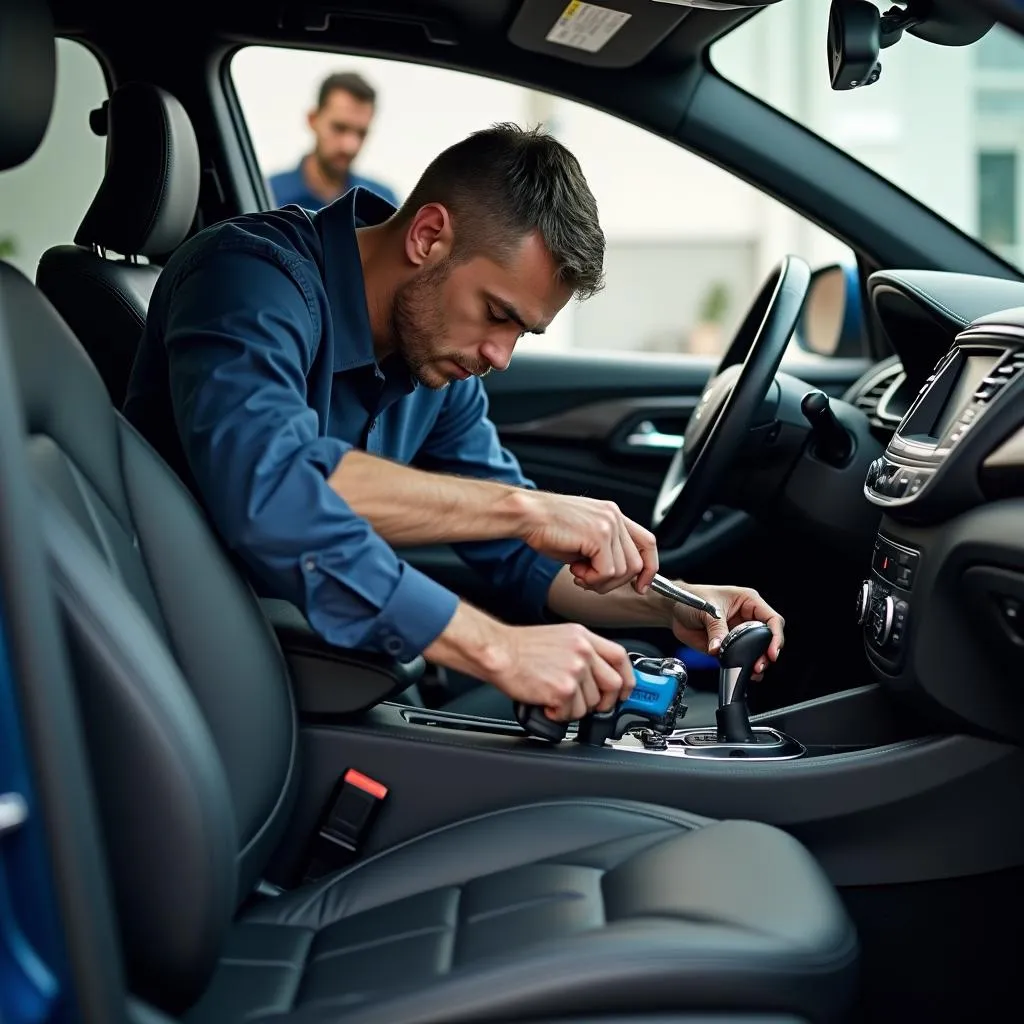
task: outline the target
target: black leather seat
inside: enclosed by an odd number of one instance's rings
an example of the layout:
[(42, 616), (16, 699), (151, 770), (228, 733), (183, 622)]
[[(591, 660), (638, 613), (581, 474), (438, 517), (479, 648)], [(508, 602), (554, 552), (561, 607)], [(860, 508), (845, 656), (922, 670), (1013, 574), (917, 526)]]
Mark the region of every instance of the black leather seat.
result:
[[(301, 889), (252, 904), (248, 901), (287, 826), (299, 779), (300, 737), (282, 653), (250, 590), (232, 567), (189, 493), (115, 410), (88, 356), (39, 290), (9, 265), (0, 263), (0, 336), (10, 348), (24, 408), (28, 456), (39, 484), (40, 512), (75, 673), (131, 988), (149, 1002), (194, 1024), (271, 1020), (299, 1024), (416, 1024), (575, 1018), (610, 1013), (674, 1013), (789, 1014), (811, 1022), (839, 1020), (851, 1001), (857, 939), (836, 893), (808, 852), (787, 833), (755, 822), (716, 822), (641, 803), (598, 801), (550, 802), (500, 810), (424, 835)], [(0, 169), (25, 161), (43, 136), (53, 99), (53, 30), (42, 6), (23, 1), (0, 8)], [(14, 34), (20, 58), (3, 66)]]
[[(194, 221), (199, 197), (200, 163), (196, 138), (190, 119), (178, 99), (148, 83), (130, 82), (115, 89), (106, 106), (107, 160), (104, 177), (71, 245), (54, 246), (41, 256), (36, 281), (82, 343), (100, 372), (116, 408), (122, 407), (134, 357), (162, 260), (185, 239)], [(139, 256), (154, 261), (140, 264)]]

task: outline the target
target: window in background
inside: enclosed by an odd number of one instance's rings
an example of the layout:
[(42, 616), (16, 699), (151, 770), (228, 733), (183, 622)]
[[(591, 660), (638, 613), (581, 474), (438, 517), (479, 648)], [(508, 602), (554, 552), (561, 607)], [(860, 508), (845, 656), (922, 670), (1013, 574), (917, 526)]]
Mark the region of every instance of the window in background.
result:
[[(102, 66), (90, 50), (76, 41), (57, 39), (57, 78), (54, 108), (48, 130), (37, 152), (24, 165), (0, 174), (0, 254), (33, 280), (39, 258), (48, 247), (71, 242), (102, 179), (105, 161), (105, 140), (91, 132), (88, 115), (109, 97)], [(68, 167), (74, 167), (76, 173), (68, 175)]]
[[(974, 44), (960, 47), (937, 46), (906, 33), (897, 45), (881, 52), (882, 75), (876, 84), (852, 91), (834, 92), (829, 86), (826, 46), (829, 5), (818, 0), (788, 0), (757, 13), (712, 46), (711, 59), (721, 75), (851, 155), (1023, 270), (1024, 248), (1019, 242), (1022, 226), (1016, 219), (995, 225), (1003, 213), (1024, 208), (1024, 174), (1008, 174), (1008, 163), (996, 154), (1015, 152), (1018, 169), (1024, 152), (1024, 40), (1008, 28), (997, 26)], [(1018, 242), (1000, 242), (1009, 230)]]
[(983, 151), (978, 154), (978, 226), (980, 239), (992, 249), (1009, 257), (1014, 251), (1017, 244), (1017, 202), (1018, 154), (1013, 151)]
[[(607, 240), (606, 289), (587, 302), (568, 306), (542, 338), (523, 339), (523, 350), (577, 350), (588, 353), (676, 353), (719, 357), (768, 270), (786, 253), (798, 253), (814, 265), (854, 259), (848, 248), (779, 203), (707, 161), (637, 127), (582, 105), (499, 81), (448, 70), (385, 60), (248, 46), (234, 57), (230, 70), (263, 175), (296, 168), (314, 143), (306, 113), (315, 106), (321, 81), (334, 72), (356, 71), (377, 91), (376, 113), (364, 144), (352, 164), (352, 172), (387, 185), (401, 197), (408, 195), (423, 169), (438, 152), (473, 131), (500, 121), (544, 125), (578, 156), (598, 203)], [(790, 358), (817, 358), (794, 347)]]

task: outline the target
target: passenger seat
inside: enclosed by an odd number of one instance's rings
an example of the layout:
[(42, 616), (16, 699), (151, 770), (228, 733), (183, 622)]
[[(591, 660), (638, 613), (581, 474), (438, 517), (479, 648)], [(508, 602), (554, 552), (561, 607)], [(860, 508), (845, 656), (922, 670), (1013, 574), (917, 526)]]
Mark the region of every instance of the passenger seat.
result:
[[(37, 283), (79, 339), (99, 371), (116, 408), (122, 407), (134, 358), (160, 268), (158, 261), (169, 255), (188, 235), (196, 214), (200, 183), (200, 161), (194, 128), (182, 104), (168, 92), (148, 83), (130, 82), (115, 89), (105, 109), (93, 113), (106, 125), (107, 159), (104, 177), (71, 245), (56, 246), (43, 253), (37, 271)], [(155, 262), (139, 263), (140, 256)]]
[[(680, 1021), (727, 1013), (753, 1020), (832, 1022), (843, 1018), (852, 1001), (857, 953), (855, 932), (835, 891), (806, 848), (780, 829), (749, 821), (719, 821), (643, 803), (595, 799), (561, 800), (507, 807), (424, 834), (301, 888), (252, 903), (251, 897), (286, 830), (300, 782), (301, 740), (284, 657), (256, 599), (218, 544), (196, 502), (155, 453), (111, 406), (106, 389), (80, 345), (37, 288), (12, 267), (0, 261), (0, 339), (11, 349), (25, 423), (27, 453), (39, 486), (41, 519), (75, 675), (130, 987), (139, 997), (191, 1024), (235, 1024), (256, 1020), (289, 1024), (442, 1024), (662, 1014)], [(54, 42), (49, 14), (38, 0), (0, 6), (0, 39), (25, 56), (0, 70), (0, 170), (26, 161), (44, 134), (53, 96)], [(419, 799), (433, 798), (426, 779)]]

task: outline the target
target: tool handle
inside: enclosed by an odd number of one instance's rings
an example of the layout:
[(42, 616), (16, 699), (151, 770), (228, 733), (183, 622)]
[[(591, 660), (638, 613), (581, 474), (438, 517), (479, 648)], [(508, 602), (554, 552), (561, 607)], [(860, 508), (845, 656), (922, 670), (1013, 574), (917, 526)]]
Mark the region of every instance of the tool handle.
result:
[(552, 721), (546, 714), (543, 707), (536, 705), (528, 705), (521, 702), (514, 702), (514, 712), (516, 719), (522, 728), (531, 736), (553, 743), (557, 743), (564, 739), (568, 728), (568, 723)]

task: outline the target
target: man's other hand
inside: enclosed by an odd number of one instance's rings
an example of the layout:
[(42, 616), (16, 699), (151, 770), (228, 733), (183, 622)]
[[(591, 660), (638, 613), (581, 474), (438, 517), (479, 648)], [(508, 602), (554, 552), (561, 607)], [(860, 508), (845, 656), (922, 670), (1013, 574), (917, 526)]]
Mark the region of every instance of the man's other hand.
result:
[(653, 534), (625, 516), (613, 502), (551, 493), (524, 491), (515, 496), (521, 510), (521, 525), (517, 535), (532, 549), (568, 565), (577, 585), (604, 594), (631, 581), (638, 593), (645, 593), (659, 567), (657, 544)]
[(768, 664), (777, 660), (784, 644), (784, 619), (754, 590), (740, 587), (695, 585), (688, 583), (681, 585), (717, 606), (723, 617), (716, 620), (706, 613), (675, 603), (670, 607), (671, 627), (677, 639), (691, 647), (714, 655), (729, 630), (742, 622), (754, 620), (767, 624), (771, 630), (773, 637), (766, 656), (755, 665), (753, 679), (760, 679)]
[(488, 681), (515, 701), (544, 707), (549, 718), (558, 721), (575, 721), (594, 710), (609, 711), (631, 694), (635, 684), (635, 677), (625, 649), (620, 645), (597, 635), (578, 624), (559, 624), (542, 626), (506, 627), (500, 665)]

